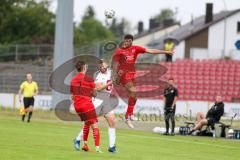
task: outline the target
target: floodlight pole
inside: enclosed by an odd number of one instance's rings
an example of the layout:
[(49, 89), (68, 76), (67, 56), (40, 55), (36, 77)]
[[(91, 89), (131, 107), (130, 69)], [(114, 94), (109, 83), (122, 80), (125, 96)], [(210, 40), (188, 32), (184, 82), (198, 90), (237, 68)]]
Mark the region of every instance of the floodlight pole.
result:
[[(54, 65), (53, 69), (55, 69), (62, 64), (73, 57), (73, 0), (58, 0), (57, 5), (56, 21), (55, 28), (55, 32), (54, 53), (54, 59), (53, 61)], [(53, 90), (52, 93), (52, 107), (55, 107), (57, 103), (64, 99), (69, 98), (69, 95), (64, 94), (57, 92)], [(54, 83), (54, 81), (50, 83)]]

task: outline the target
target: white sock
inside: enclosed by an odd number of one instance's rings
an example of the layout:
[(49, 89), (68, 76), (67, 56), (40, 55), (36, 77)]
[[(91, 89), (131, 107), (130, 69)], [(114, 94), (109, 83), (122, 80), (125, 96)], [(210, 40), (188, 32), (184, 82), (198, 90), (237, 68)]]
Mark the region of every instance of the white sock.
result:
[(81, 129), (81, 130), (76, 138), (76, 140), (80, 141), (81, 140), (83, 139), (83, 129)]
[(108, 130), (109, 138), (109, 147), (113, 147), (115, 145), (116, 137), (116, 129), (114, 128), (110, 128), (109, 126)]

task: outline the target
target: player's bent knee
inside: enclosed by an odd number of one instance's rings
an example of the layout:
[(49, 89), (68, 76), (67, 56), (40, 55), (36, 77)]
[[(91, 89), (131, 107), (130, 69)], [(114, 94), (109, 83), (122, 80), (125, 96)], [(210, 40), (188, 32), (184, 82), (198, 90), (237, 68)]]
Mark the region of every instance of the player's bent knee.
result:
[(109, 127), (114, 128), (115, 128), (115, 122), (114, 115), (112, 115), (108, 114), (110, 115), (105, 115), (105, 117), (109, 125)]
[(201, 125), (203, 125), (207, 124), (207, 120), (205, 119), (204, 119), (200, 121)]
[(113, 121), (112, 120), (109, 124), (110, 129), (111, 128), (115, 128), (115, 122)]

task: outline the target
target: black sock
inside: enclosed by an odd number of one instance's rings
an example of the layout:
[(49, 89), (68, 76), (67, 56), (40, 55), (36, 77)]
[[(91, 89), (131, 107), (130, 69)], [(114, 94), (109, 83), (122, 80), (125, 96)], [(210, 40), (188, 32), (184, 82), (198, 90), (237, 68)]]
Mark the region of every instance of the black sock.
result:
[(26, 120), (25, 119), (25, 115), (26, 114), (22, 115), (22, 121)]
[(32, 116), (32, 112), (29, 112), (28, 117), (28, 121), (29, 123)]
[(176, 120), (172, 119), (172, 124), (171, 133), (174, 133), (175, 127), (175, 121)]
[(195, 130), (193, 129), (187, 134), (191, 135)]
[(166, 133), (169, 133), (169, 121), (167, 120), (165, 120), (166, 129)]

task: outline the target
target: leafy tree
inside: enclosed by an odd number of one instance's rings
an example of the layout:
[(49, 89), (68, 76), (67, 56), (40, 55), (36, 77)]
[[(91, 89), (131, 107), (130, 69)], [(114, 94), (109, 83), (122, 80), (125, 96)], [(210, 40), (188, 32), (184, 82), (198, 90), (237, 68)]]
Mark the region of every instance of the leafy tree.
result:
[(89, 6), (86, 11), (84, 15), (80, 24), (75, 28), (74, 39), (74, 43), (78, 45), (82, 45), (89, 44), (100, 41), (107, 40), (114, 38), (112, 32), (99, 21), (95, 18), (95, 12), (93, 7), (91, 6)]
[(83, 19), (91, 18), (95, 18), (95, 11), (93, 6), (89, 5), (87, 8), (83, 17)]
[(160, 13), (153, 17), (157, 22), (161, 22), (166, 19), (174, 19), (174, 15), (175, 15), (174, 11), (171, 10), (171, 9), (165, 8), (167, 9), (162, 9), (160, 12)]
[(23, 1), (25, 0), (9, 0), (2, 5), (1, 3), (1, 7), (5, 9), (1, 16), (4, 15), (4, 18), (1, 18), (0, 25), (0, 43), (5, 44), (15, 44), (42, 43), (53, 43), (54, 31), (55, 15), (48, 10), (48, 3), (45, 1), (38, 3), (33, 0)]

